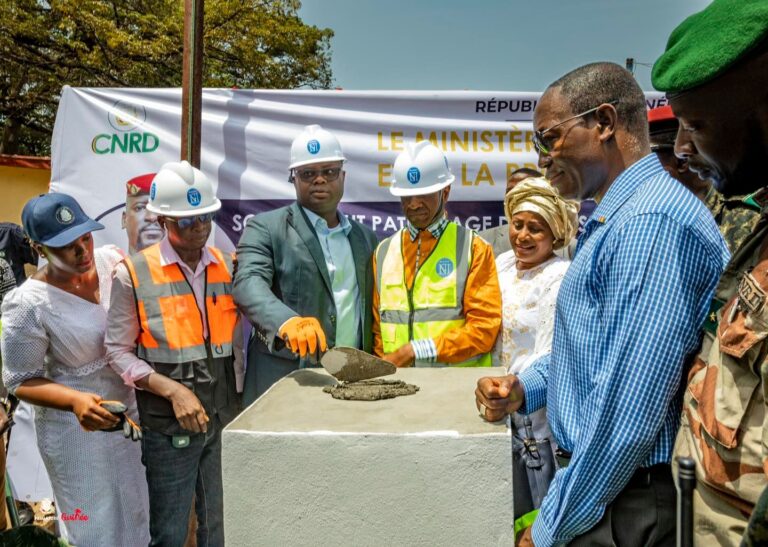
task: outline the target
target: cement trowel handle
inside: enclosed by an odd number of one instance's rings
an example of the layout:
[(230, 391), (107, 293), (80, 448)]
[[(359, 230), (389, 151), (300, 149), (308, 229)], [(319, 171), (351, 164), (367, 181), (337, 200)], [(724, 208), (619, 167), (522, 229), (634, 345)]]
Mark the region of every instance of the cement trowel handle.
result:
[(323, 356), (328, 350), (333, 349), (329, 347), (326, 351), (322, 351), (318, 346), (316, 353), (308, 353), (307, 356), (308, 361), (313, 365), (317, 366), (321, 366), (321, 360)]
[[(318, 347), (315, 353), (307, 353), (306, 357), (311, 364), (315, 366), (319, 366), (321, 365), (320, 361), (322, 357), (328, 350), (333, 349), (329, 347), (326, 351), (322, 351), (319, 346)], [(283, 336), (282, 339), (285, 344), (286, 348), (290, 351), (291, 347), (287, 336)], [(299, 355), (298, 353), (294, 353), (294, 355)]]

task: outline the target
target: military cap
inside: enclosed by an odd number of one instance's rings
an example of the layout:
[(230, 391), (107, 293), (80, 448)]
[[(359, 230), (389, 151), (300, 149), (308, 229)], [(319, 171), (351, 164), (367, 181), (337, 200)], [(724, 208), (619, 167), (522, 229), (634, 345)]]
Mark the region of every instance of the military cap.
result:
[(715, 0), (702, 11), (690, 16), (672, 31), (664, 52), (654, 64), (652, 72), (652, 84), (658, 90), (673, 93), (678, 93), (706, 83), (721, 75), (750, 52), (768, 36), (768, 0)]
[(141, 195), (149, 195), (151, 184), (156, 173), (150, 173), (131, 178), (126, 184), (126, 195), (130, 197)]

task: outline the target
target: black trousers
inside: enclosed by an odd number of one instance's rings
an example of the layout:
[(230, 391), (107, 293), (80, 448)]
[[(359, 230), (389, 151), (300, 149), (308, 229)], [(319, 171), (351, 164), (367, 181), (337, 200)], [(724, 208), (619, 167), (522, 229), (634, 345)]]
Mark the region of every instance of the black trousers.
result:
[(649, 468), (640, 468), (633, 476), (628, 484), (606, 509), (602, 518), (596, 526), (570, 543), (571, 546), (580, 547), (597, 546), (616, 547), (676, 546), (676, 490), (670, 465), (660, 464)]

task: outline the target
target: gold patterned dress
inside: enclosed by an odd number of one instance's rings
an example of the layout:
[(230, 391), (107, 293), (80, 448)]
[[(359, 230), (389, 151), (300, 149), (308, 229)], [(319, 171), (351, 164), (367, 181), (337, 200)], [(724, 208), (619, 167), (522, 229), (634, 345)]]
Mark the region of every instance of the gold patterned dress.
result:
[[(571, 261), (555, 256), (534, 268), (518, 271), (516, 258), (512, 250), (499, 255), (496, 259), (496, 263), (502, 297), (502, 324), (492, 356), (494, 366), (504, 366), (511, 373), (518, 373), (528, 367), (539, 357), (550, 351), (552, 342), (557, 292)], [(530, 415), (535, 437), (542, 438), (552, 438), (546, 419), (546, 410), (542, 409)], [(522, 435), (524, 431), (521, 416), (513, 415), (514, 423)]]

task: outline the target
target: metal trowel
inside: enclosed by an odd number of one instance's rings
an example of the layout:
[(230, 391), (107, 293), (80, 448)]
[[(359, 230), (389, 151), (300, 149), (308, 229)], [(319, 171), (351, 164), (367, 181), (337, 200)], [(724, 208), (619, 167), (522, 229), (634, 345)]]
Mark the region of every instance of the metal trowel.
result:
[(328, 350), (321, 357), (320, 362), (325, 369), (338, 380), (344, 382), (354, 382), (389, 375), (396, 372), (396, 367), (391, 363), (358, 349), (350, 347), (336, 347)]

